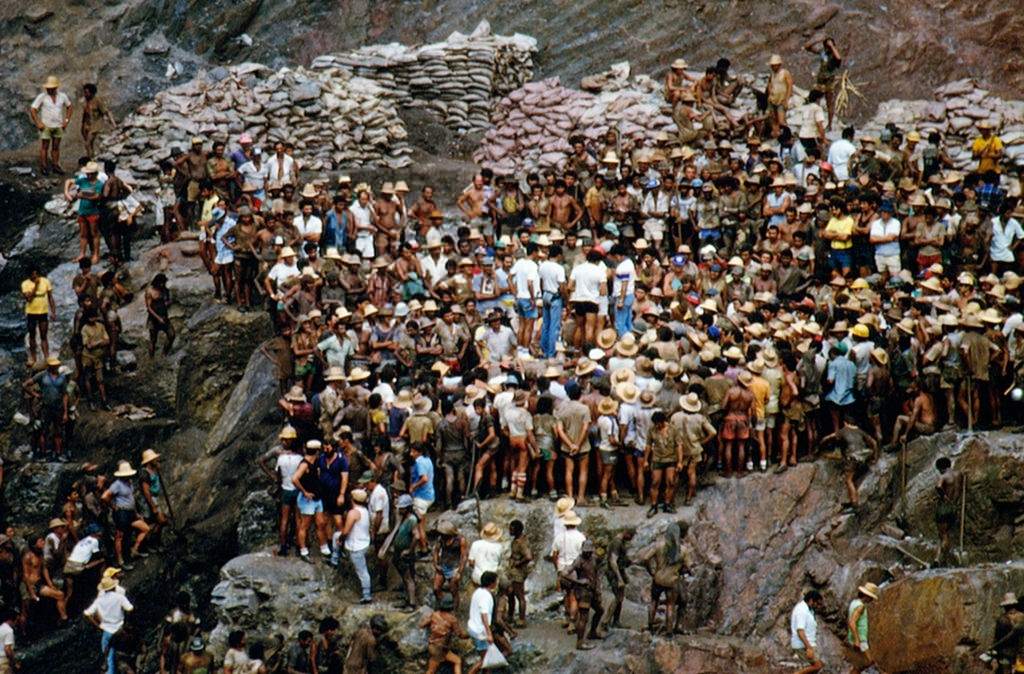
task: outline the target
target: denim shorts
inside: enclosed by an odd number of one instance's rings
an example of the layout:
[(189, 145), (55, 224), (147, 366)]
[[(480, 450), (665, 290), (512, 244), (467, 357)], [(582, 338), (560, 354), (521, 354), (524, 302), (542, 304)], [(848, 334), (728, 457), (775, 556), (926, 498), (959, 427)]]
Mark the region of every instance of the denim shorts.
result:
[(311, 516), (323, 512), (323, 505), (321, 499), (308, 499), (300, 492), (297, 496), (297, 504), (300, 514), (304, 516)]
[(536, 306), (531, 304), (531, 300), (520, 298), (516, 300), (516, 312), (520, 317), (528, 319), (534, 319), (538, 318), (538, 310)]
[(479, 652), (486, 652), (490, 645), (488, 641), (484, 640), (477, 639), (473, 637), (473, 641), (475, 650)]

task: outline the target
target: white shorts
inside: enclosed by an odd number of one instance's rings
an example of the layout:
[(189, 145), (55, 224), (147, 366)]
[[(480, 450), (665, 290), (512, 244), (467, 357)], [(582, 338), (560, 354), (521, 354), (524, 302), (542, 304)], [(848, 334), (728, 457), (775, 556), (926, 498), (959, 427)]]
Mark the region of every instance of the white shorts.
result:
[(893, 275), (898, 274), (901, 270), (900, 255), (882, 255), (876, 254), (875, 259), (876, 267), (878, 272), (888, 272)]
[(425, 499), (413, 497), (413, 510), (416, 515), (421, 518), (425, 516), (430, 507), (432, 506), (433, 502)]

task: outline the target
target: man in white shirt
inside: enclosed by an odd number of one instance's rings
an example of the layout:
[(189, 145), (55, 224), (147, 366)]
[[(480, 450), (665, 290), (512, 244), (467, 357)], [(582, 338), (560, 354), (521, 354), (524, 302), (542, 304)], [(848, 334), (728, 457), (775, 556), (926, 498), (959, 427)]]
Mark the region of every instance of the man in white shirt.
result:
[(268, 295), (275, 299), (280, 299), (283, 294), (282, 283), (287, 280), (299, 276), (301, 272), (299, 270), (296, 263), (296, 255), (294, 251), (291, 247), (285, 246), (279, 254), (278, 262), (270, 269), (265, 280), (265, 289)]
[(443, 244), (439, 238), (428, 241), (426, 245), (427, 254), (419, 258), (420, 264), (426, 277), (425, 280), (431, 288), (447, 277), (447, 265), (448, 259), (443, 253)]
[(823, 664), (818, 657), (816, 651), (817, 645), (816, 640), (817, 628), (814, 610), (821, 607), (822, 601), (820, 593), (815, 590), (810, 590), (804, 594), (803, 600), (796, 604), (791, 614), (791, 641), (790, 645), (796, 655), (803, 658), (808, 664), (795, 674), (811, 674), (819, 671), (823, 668)]
[(845, 127), (842, 132), (842, 137), (831, 144), (828, 153), (828, 162), (831, 164), (836, 180), (845, 182), (850, 179), (849, 168), (849, 162), (856, 149), (852, 141), (855, 132), (853, 127)]
[(297, 178), (294, 159), (290, 155), (286, 154), (284, 144), (279, 141), (274, 145), (275, 155), (268, 160), (268, 172), (267, 177), (269, 182), (273, 183), (288, 184), (295, 185)]
[(59, 79), (49, 75), (43, 85), (44, 91), (33, 100), (30, 109), (30, 116), (39, 133), (40, 143), (39, 159), (40, 171), (46, 176), (51, 168), (62, 175), (64, 172), (60, 165), (60, 144), (63, 133), (71, 119), (73, 107), (69, 97), (59, 89)]
[(897, 275), (901, 271), (900, 246), (901, 222), (893, 216), (894, 208), (892, 203), (886, 199), (880, 207), (880, 217), (871, 222), (869, 234), (869, 241), (874, 246), (876, 270), (884, 275)]
[(15, 645), (15, 636), (13, 625), (16, 619), (16, 615), (11, 609), (5, 609), (3, 614), (2, 623), (0, 623), (0, 674), (12, 674), (16, 666), (16, 661), (14, 649)]
[(293, 218), (293, 224), (304, 241), (318, 243), (322, 234), (323, 228), (322, 220), (317, 216), (313, 214), (313, 203), (309, 201), (303, 201), (301, 213)]
[(560, 336), (563, 304), (563, 296), (566, 280), (565, 268), (561, 262), (562, 258), (562, 248), (556, 244), (548, 249), (547, 259), (540, 263), (538, 270), (543, 303), (543, 311), (540, 344), (541, 351), (545, 358), (551, 358), (555, 357)]
[(537, 299), (540, 295), (540, 285), (539, 268), (536, 260), (538, 255), (538, 248), (535, 243), (527, 243), (526, 248), (526, 256), (516, 261), (510, 271), (515, 290), (516, 304), (516, 312), (519, 317), (519, 323), (517, 335), (519, 346), (525, 349), (529, 349), (534, 327), (538, 314)]
[(114, 637), (123, 627), (126, 613), (132, 611), (134, 607), (124, 594), (117, 591), (118, 582), (112, 578), (104, 577), (99, 586), (99, 594), (93, 602), (84, 612), (84, 616), (88, 621), (101, 630), (101, 652), (104, 658), (106, 674), (116, 674), (116, 654), (113, 641)]
[(494, 641), (491, 626), (494, 607), (493, 591), (497, 588), (498, 578), (496, 573), (489, 571), (482, 574), (480, 581), (480, 586), (474, 592), (471, 599), (467, 624), (467, 631), (474, 643), (474, 648), (480, 656), (478, 662), (469, 670), (468, 674), (476, 674), (481, 670), (483, 662), (483, 656)]
[(500, 536), (500, 530), (494, 522), (487, 522), (481, 532), (481, 538), (471, 544), (468, 555), (467, 561), (472, 568), (472, 581), (478, 585), (482, 585), (483, 574), (489, 571), (497, 573), (500, 565), (503, 547), (499, 540)]
[(256, 198), (262, 201), (266, 199), (266, 193), (265, 188), (269, 171), (268, 165), (262, 161), (262, 151), (258, 148), (254, 148), (252, 158), (248, 161), (244, 163), (238, 168), (238, 172), (241, 177), (243, 184), (251, 184), (256, 190), (253, 194)]
[(633, 307), (635, 296), (636, 271), (634, 262), (626, 253), (625, 247), (621, 244), (617, 244), (611, 249), (610, 258), (616, 264), (613, 281), (612, 300), (614, 304), (615, 328), (619, 338), (633, 330)]
[(502, 324), (503, 313), (495, 308), (487, 317), (488, 325), (484, 333), (482, 340), (488, 351), (487, 358), (490, 362), (499, 363), (504, 357), (512, 355), (516, 342), (516, 334), (507, 326)]
[(586, 261), (578, 264), (572, 269), (569, 279), (570, 298), (576, 317), (576, 326), (573, 336), (573, 344), (578, 350), (584, 344), (595, 344), (600, 302), (607, 291), (607, 276), (598, 263), (602, 262), (602, 253), (591, 248), (586, 255)]
[(991, 219), (992, 236), (990, 242), (990, 256), (995, 273), (1013, 270), (1016, 252), (1021, 240), (1024, 240), (1024, 231), (1016, 217), (1024, 217), (1024, 207), (1011, 213), (1007, 207), (1002, 214)]

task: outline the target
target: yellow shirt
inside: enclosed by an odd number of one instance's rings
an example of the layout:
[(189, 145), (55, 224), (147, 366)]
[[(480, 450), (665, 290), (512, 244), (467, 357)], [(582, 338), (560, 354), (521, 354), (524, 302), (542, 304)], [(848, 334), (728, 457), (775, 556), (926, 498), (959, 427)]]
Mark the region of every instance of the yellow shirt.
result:
[(749, 389), (753, 395), (754, 399), (754, 403), (753, 408), (755, 417), (761, 419), (765, 419), (765, 408), (771, 391), (769, 382), (760, 376), (755, 375), (752, 380)]
[(852, 247), (852, 233), (854, 225), (853, 217), (848, 216), (841, 218), (831, 218), (824, 231), (845, 236), (846, 240), (830, 240), (831, 248), (837, 250), (844, 250)]
[(46, 277), (40, 277), (35, 283), (30, 279), (26, 279), (21, 286), (21, 290), (23, 294), (33, 292), (32, 299), (27, 302), (25, 310), (26, 314), (35, 315), (46, 315), (49, 311), (49, 306), (48, 295), (52, 290), (52, 286)]
[(987, 140), (981, 137), (976, 138), (973, 142), (972, 147), (972, 153), (976, 154), (980, 154), (977, 172), (984, 173), (988, 171), (994, 171), (999, 172), (1000, 169), (998, 161), (998, 157), (990, 156), (989, 155), (1003, 150), (1003, 143), (999, 137), (992, 135)]

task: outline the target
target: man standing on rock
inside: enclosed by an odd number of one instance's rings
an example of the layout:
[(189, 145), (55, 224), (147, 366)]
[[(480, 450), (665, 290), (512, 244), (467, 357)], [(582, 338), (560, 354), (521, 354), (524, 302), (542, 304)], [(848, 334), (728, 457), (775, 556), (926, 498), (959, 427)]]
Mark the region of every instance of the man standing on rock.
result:
[(936, 484), (936, 506), (934, 517), (939, 536), (939, 547), (937, 555), (937, 565), (946, 565), (953, 547), (952, 540), (952, 534), (956, 527), (958, 508), (961, 490), (961, 480), (964, 479), (960, 472), (953, 469), (951, 460), (947, 457), (939, 457), (935, 463), (935, 467), (939, 474), (939, 478)]
[(816, 650), (817, 646), (817, 625), (814, 611), (822, 607), (822, 595), (816, 590), (810, 590), (804, 594), (803, 600), (797, 603), (791, 614), (790, 624), (791, 632), (790, 645), (794, 653), (809, 664), (799, 670), (796, 674), (812, 674), (823, 669), (824, 665), (818, 657)]
[[(595, 555), (595, 546), (591, 540), (586, 540), (581, 545), (580, 554), (571, 567), (560, 573), (560, 581), (569, 584), (575, 597), (576, 605), (575, 631), (576, 635), (576, 650), (592, 650), (594, 645), (585, 643), (585, 639), (603, 639), (604, 635), (598, 630), (603, 616), (598, 565)], [(589, 635), (586, 628), (592, 609), (594, 614), (590, 622)]]
[(39, 345), (44, 359), (49, 359), (48, 329), (49, 319), (56, 319), (56, 308), (52, 293), (52, 286), (49, 280), (41, 274), (38, 266), (33, 264), (29, 271), (29, 278), (22, 282), (21, 291), (25, 305), (25, 313), (29, 344), (28, 349), (28, 364), (30, 368), (35, 364), (37, 348), (37, 332)]
[(773, 138), (778, 136), (782, 126), (786, 125), (786, 114), (789, 102), (793, 92), (793, 79), (788, 70), (782, 67), (783, 61), (780, 55), (774, 53), (769, 60), (769, 64), (771, 71), (767, 87), (768, 110), (771, 126), (771, 134)]
[(48, 175), (51, 169), (58, 174), (65, 173), (60, 165), (60, 142), (64, 132), (71, 119), (73, 107), (69, 97), (59, 89), (60, 83), (56, 76), (48, 76), (43, 85), (44, 91), (35, 98), (30, 108), (30, 116), (39, 133), (40, 143), (39, 164), (42, 175)]
[(99, 132), (99, 125), (105, 119), (111, 127), (116, 127), (116, 121), (104, 102), (97, 95), (97, 85), (93, 83), (85, 83), (82, 88), (83, 96), (83, 103), (81, 123), (81, 130), (86, 156), (93, 159), (96, 155), (95, 148), (95, 142)]

